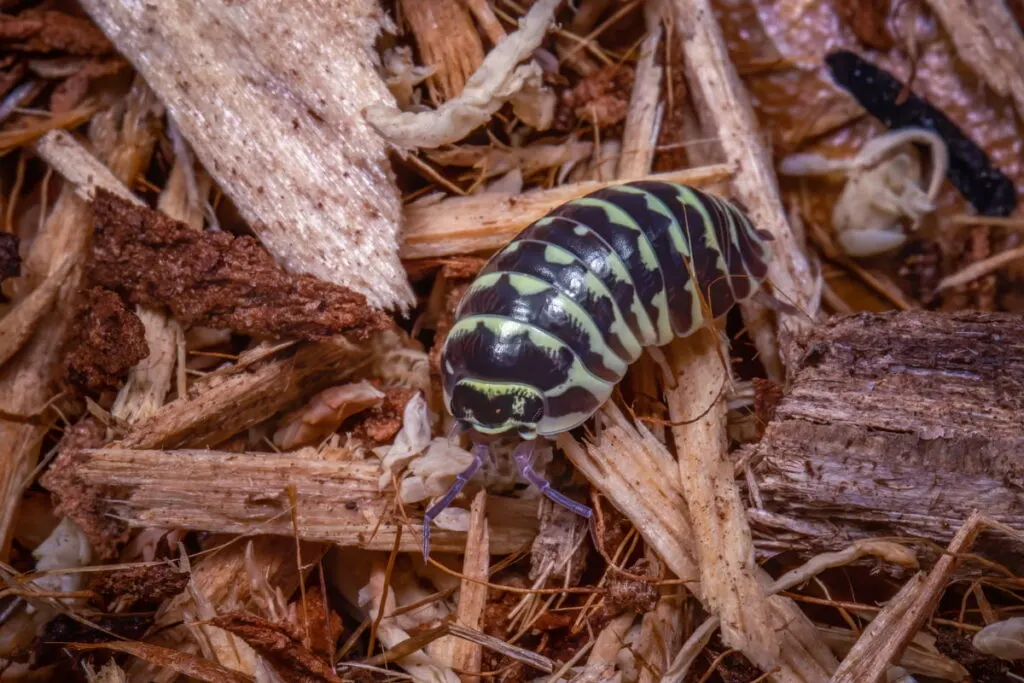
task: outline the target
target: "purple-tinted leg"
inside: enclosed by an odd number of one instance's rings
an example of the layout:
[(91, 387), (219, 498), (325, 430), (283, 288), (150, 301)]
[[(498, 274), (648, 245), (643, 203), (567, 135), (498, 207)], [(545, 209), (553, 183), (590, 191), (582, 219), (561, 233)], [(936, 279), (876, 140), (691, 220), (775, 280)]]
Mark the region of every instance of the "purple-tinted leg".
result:
[(455, 481), (442, 498), (425, 512), (423, 526), (423, 555), (425, 563), (429, 559), (430, 539), (430, 524), (442, 511), (448, 507), (481, 466), (488, 455), (488, 446), (481, 444), (475, 444), (472, 449), (473, 459), (470, 465), (462, 472), (458, 474)]
[(553, 489), (548, 481), (531, 467), (536, 440), (520, 442), (513, 455), (516, 464), (524, 479), (529, 483), (540, 489), (541, 493), (554, 502), (589, 520), (593, 514), (591, 508), (573, 500)]

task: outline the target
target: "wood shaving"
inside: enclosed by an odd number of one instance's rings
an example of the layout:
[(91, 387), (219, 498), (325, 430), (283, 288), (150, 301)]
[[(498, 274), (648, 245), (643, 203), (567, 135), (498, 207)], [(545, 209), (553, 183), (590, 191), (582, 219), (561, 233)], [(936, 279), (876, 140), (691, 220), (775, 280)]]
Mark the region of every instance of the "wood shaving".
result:
[(435, 148), (460, 140), (477, 127), (487, 122), (496, 111), (524, 87), (527, 82), (540, 80), (541, 69), (533, 62), (519, 66), (541, 43), (551, 23), (560, 0), (539, 0), (521, 21), (519, 30), (509, 35), (494, 49), (490, 51), (479, 68), (467, 81), (462, 93), (433, 110), (422, 112), (403, 112), (385, 105), (373, 105), (366, 110), (367, 119), (389, 142), (400, 149)]

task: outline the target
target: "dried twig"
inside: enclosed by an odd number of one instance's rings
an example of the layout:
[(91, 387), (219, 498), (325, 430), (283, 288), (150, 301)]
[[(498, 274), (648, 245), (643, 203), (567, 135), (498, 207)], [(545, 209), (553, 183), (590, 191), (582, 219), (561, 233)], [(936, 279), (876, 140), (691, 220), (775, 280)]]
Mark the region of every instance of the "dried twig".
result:
[[(588, 181), (517, 195), (485, 194), (445, 200), (430, 206), (410, 206), (406, 208), (406, 228), (401, 255), (403, 259), (425, 258), (470, 253), (500, 248), (530, 223), (562, 203), (621, 181), (606, 183)], [(731, 175), (732, 167), (728, 165), (711, 165), (704, 167), (653, 175), (646, 179), (685, 183), (706, 189), (713, 188)]]

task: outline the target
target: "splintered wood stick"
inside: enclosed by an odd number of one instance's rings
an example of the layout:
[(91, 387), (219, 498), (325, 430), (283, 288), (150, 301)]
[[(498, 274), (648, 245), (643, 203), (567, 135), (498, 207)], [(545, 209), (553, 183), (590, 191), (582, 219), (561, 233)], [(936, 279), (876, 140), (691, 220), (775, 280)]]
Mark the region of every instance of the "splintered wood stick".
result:
[[(134, 527), (177, 527), (233, 534), (260, 534), (292, 535), (292, 513), (287, 487), (294, 487), (297, 502), (295, 512), (300, 538), (374, 550), (392, 550), (402, 519), (394, 508), (394, 492), (378, 487), (383, 470), (377, 461), (325, 460), (293, 454), (237, 453), (197, 450), (134, 450), (113, 447), (83, 451), (76, 458), (76, 475), (87, 485), (115, 487), (119, 499), (108, 501), (110, 512)], [(531, 541), (536, 533), (535, 502), (505, 498), (490, 509), (490, 552), (502, 554), (515, 552)], [(467, 533), (438, 529), (432, 537), (432, 547), (441, 552), (465, 552)], [(400, 551), (418, 551), (422, 545), (419, 533), (402, 533)]]
[[(730, 59), (726, 44), (709, 0), (673, 0), (671, 6), (678, 36), (682, 39), (686, 57), (687, 79), (701, 109), (697, 112), (704, 128), (719, 138), (727, 160), (737, 168), (732, 183), (735, 197), (744, 205), (755, 225), (773, 235), (773, 256), (768, 277), (774, 291), (798, 309), (809, 311), (815, 289), (811, 272), (805, 255), (789, 225), (779, 194), (770, 152), (762, 142), (758, 124), (748, 96)], [(801, 315), (779, 314), (779, 326), (784, 338), (777, 339), (764, 306), (748, 302), (744, 307), (746, 322), (770, 377), (782, 379), (784, 362), (794, 361), (785, 357), (790, 339), (807, 327), (808, 321)]]
[[(34, 147), (35, 152), (66, 180), (74, 185), (79, 197), (90, 201), (94, 198), (97, 188), (103, 188), (126, 200), (138, 205), (143, 204), (113, 172), (78, 141), (75, 137), (63, 130), (55, 130), (48, 133), (39, 140)], [(140, 84), (136, 87), (145, 88), (145, 84)]]
[(676, 387), (667, 391), (666, 396), (672, 421), (679, 424), (672, 429), (678, 453), (679, 478), (692, 523), (708, 611), (720, 616), (723, 640), (727, 645), (741, 650), (762, 668), (770, 670), (773, 658), (781, 646), (779, 635), (773, 627), (765, 587), (757, 581), (752, 540), (730, 461), (727, 456), (726, 407), (721, 389), (729, 380), (725, 349), (720, 354), (717, 327), (710, 326), (672, 344), (673, 369), (678, 381)]
[(323, 342), (302, 344), (255, 367), (238, 364), (224, 373), (211, 376), (208, 380), (192, 387), (187, 395), (168, 403), (149, 417), (134, 424), (114, 445), (126, 448), (196, 447), (216, 445), (250, 426), (269, 418), (297, 401), (349, 376), (373, 357), (372, 344), (354, 345), (340, 338)]
[[(467, 578), (462, 580), (456, 611), (456, 625), (470, 632), (478, 632), (482, 626), (483, 616), (487, 601), (487, 586), (480, 582), (487, 581), (490, 562), (490, 533), (487, 518), (487, 493), (481, 490), (473, 499), (470, 510), (470, 523), (466, 542), (462, 573)], [(463, 673), (462, 678), (463, 683), (480, 683), (479, 673), (482, 661), (483, 648), (479, 641), (447, 636), (437, 642), (439, 652), (444, 654), (443, 659), (454, 669)]]
[(157, 93), (202, 162), (266, 246), (289, 271), (307, 273), (361, 292), (373, 306), (406, 308), (415, 300), (397, 256), (397, 239), (401, 218), (401, 201), (388, 163), (386, 143), (364, 119), (362, 111), (372, 104), (393, 104), (394, 100), (374, 66), (374, 41), (380, 29), (380, 9), (374, 0), (356, 0), (331, 7), (330, 20), (325, 21), (323, 4), (314, 0), (294, 0), (283, 4), (266, 0), (239, 4), (226, 0), (141, 4), (124, 0), (85, 0), (81, 5)]
[(641, 44), (635, 72), (634, 83), (622, 137), (622, 146), (618, 169), (618, 176), (628, 178), (649, 174), (655, 154), (659, 127), (659, 106), (664, 69), (656, 63), (664, 30), (660, 21), (655, 21)]
[(75, 259), (68, 258), (29, 294), (15, 304), (0, 320), (0, 368), (23, 347), (31, 338), (40, 322), (51, 309), (58, 294), (75, 263)]
[[(545, 190), (512, 195), (496, 193), (487, 193), (448, 199), (429, 206), (406, 206), (406, 227), (401, 255), (403, 259), (410, 259), (458, 255), (498, 249), (508, 243), (518, 232), (560, 204), (623, 181), (606, 182), (586, 181)], [(646, 176), (642, 179), (683, 183), (715, 192), (724, 189), (720, 184), (731, 176), (733, 165), (716, 164), (702, 167)]]
[[(558, 435), (557, 442), (575, 467), (632, 522), (647, 543), (674, 574), (685, 582), (686, 588), (709, 610), (713, 609), (702, 581), (694, 530), (679, 479), (680, 469), (673, 457), (642, 423), (631, 424), (616, 405), (609, 403), (602, 409), (601, 417), (604, 427), (599, 441), (590, 439), (583, 445), (568, 434)], [(790, 681), (798, 680), (789, 673), (794, 669), (804, 671), (805, 681), (827, 681), (827, 666), (835, 667), (835, 661), (820, 640), (807, 635), (806, 628), (814, 628), (793, 601), (776, 597), (770, 598), (772, 622), (782, 641), (781, 662), (773, 661), (767, 670), (783, 663), (781, 680)], [(756, 569), (758, 580), (767, 585), (771, 579), (763, 571)], [(756, 656), (760, 653), (755, 646), (747, 656)]]
[(928, 574), (917, 574), (908, 581), (864, 631), (831, 679), (831, 683), (871, 683), (882, 679), (886, 671), (900, 656), (920, 628), (932, 613), (943, 592), (960, 556), (970, 551), (976, 536), (983, 526), (981, 515), (975, 511), (960, 527), (947, 549)]
[[(56, 296), (52, 311), (39, 322), (37, 334), (0, 371), (0, 482), (0, 557), (6, 558), (15, 517), (26, 481), (36, 464), (39, 448), (49, 427), (30, 422), (52, 397), (53, 382), (68, 321), (72, 318), (74, 299), (82, 278), (82, 269), (77, 265), (84, 260), (91, 231), (90, 210), (69, 184), (61, 192), (41, 232), (34, 242), (25, 264), (25, 271), (41, 278), (53, 274), (69, 259), (74, 263)], [(115, 177), (124, 182), (136, 177), (149, 161), (155, 139), (150, 122), (154, 104), (151, 93), (144, 85), (136, 85), (125, 99), (110, 110), (97, 113), (90, 126), (90, 138)]]
[(462, 0), (400, 0), (399, 5), (402, 16), (410, 28), (418, 48), (421, 64), (426, 67), (434, 67), (435, 73), (426, 80), (431, 98), (437, 105), (460, 94), (468, 78), (480, 65), (484, 58), (482, 41), (467, 8)]

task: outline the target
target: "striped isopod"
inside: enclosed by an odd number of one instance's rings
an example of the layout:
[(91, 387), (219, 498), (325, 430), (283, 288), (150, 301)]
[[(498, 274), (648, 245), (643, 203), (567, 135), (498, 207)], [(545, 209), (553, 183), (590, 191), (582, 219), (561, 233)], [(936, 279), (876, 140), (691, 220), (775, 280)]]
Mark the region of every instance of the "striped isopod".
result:
[[(767, 271), (769, 234), (756, 229), (740, 210), (728, 202), (683, 185), (643, 180), (609, 187), (561, 205), (526, 228), (486, 264), (461, 300), (442, 352), (441, 369), (445, 404), (460, 428), (487, 435), (517, 432), (523, 440), (513, 456), (524, 478), (556, 502), (588, 518), (591, 509), (560, 494), (530, 466), (537, 437), (553, 436), (582, 424), (597, 411), (645, 347), (665, 345), (674, 338), (690, 335), (705, 324), (707, 313), (716, 318), (756, 292)], [(459, 475), (448, 493), (424, 514), (424, 555), (429, 551), (429, 524), (454, 498), (487, 457), (487, 445), (476, 444), (472, 464)]]

